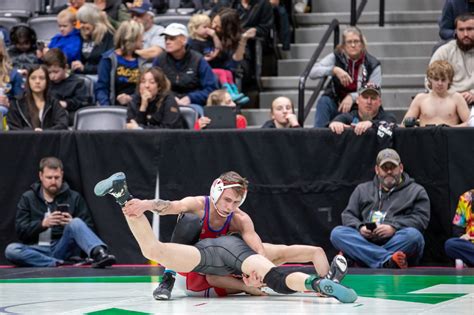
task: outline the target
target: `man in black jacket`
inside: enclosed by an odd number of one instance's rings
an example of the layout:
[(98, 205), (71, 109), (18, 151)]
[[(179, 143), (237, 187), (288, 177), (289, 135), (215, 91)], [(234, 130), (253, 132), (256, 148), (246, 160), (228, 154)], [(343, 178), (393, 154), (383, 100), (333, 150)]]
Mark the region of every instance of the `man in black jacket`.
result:
[(20, 266), (45, 267), (52, 267), (61, 265), (72, 256), (78, 256), (83, 251), (93, 260), (92, 267), (101, 268), (114, 264), (116, 260), (114, 256), (107, 253), (107, 247), (96, 235), (92, 230), (93, 222), (86, 202), (77, 192), (70, 189), (67, 183), (63, 182), (63, 166), (62, 161), (54, 157), (47, 157), (40, 160), (39, 173), (40, 182), (33, 183), (30, 189), (23, 194), (18, 204), (16, 219), (16, 232), (21, 243), (10, 243), (5, 250), (5, 257), (14, 264)]
[(331, 241), (335, 248), (342, 251), (345, 256), (371, 268), (407, 268), (409, 263), (416, 264), (423, 254), (424, 244), (423, 231), (427, 228), (430, 217), (430, 202), (426, 190), (418, 184), (403, 171), (403, 165), (397, 152), (392, 149), (384, 149), (377, 154), (375, 170), (376, 174), (373, 180), (358, 185), (350, 197), (348, 204), (341, 216), (343, 225), (335, 227), (331, 233)]

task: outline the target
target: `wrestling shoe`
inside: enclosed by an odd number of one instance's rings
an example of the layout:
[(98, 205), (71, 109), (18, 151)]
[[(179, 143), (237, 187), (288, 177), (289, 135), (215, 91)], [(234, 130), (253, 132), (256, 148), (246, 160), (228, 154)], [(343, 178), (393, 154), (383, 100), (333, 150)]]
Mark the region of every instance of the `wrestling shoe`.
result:
[(165, 272), (162, 277), (162, 279), (160, 283), (157, 288), (153, 291), (153, 297), (157, 300), (168, 300), (171, 298), (171, 294), (174, 286), (175, 280), (175, 274), (172, 272)]
[(125, 174), (123, 172), (119, 172), (112, 175), (108, 178), (101, 181), (96, 184), (94, 190), (95, 195), (99, 196), (99, 197), (103, 196), (107, 194), (111, 194), (115, 198), (117, 203), (122, 206), (129, 200), (133, 198), (132, 197), (129, 192), (127, 187), (126, 178)]
[(357, 296), (356, 292), (352, 289), (348, 288), (329, 279), (318, 279), (320, 280), (315, 279), (311, 284), (313, 289), (318, 293), (320, 293), (326, 296), (333, 297), (343, 303), (352, 303), (357, 300)]
[(345, 276), (348, 270), (348, 265), (347, 261), (345, 257), (341, 255), (336, 255), (332, 261), (330, 267), (330, 269), (328, 273), (325, 278), (333, 281), (337, 283), (340, 283)]

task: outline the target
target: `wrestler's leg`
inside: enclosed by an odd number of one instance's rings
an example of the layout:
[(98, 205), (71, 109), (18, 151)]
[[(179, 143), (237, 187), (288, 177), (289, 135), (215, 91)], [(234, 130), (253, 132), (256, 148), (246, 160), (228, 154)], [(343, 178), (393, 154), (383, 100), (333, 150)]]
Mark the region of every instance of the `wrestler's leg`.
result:
[(200, 262), (201, 256), (199, 250), (192, 246), (170, 243), (163, 243), (156, 239), (149, 222), (146, 217), (143, 215), (139, 217), (133, 217), (125, 216), (127, 222), (133, 234), (139, 245), (143, 255), (150, 260), (158, 261), (169, 268), (181, 272), (188, 272), (193, 270)]
[(267, 295), (257, 287), (247, 286), (241, 279), (229, 276), (206, 275), (206, 279), (210, 286), (218, 288), (224, 288), (228, 294), (235, 294), (244, 292), (253, 295), (258, 296)]
[(312, 262), (319, 276), (322, 277), (326, 276), (329, 271), (329, 265), (327, 257), (324, 250), (320, 247), (303, 245), (278, 245), (267, 243), (263, 243), (266, 257), (277, 266), (286, 263), (303, 263)]

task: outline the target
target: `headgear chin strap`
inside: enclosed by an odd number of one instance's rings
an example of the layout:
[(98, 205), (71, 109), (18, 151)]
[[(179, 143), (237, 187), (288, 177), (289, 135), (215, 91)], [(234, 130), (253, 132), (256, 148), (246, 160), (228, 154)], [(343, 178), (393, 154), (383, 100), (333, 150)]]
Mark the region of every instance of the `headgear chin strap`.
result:
[[(221, 213), (220, 212), (216, 205), (218, 201), (225, 189), (236, 187), (239, 187), (243, 189), (242, 185), (237, 183), (233, 183), (225, 185), (223, 181), (219, 178), (213, 182), (213, 183), (211, 187), (210, 194), (211, 201), (212, 201), (217, 211), (217, 213), (221, 216), (226, 217), (229, 215), (225, 215)], [(246, 189), (239, 204), (239, 207), (243, 204), (246, 198), (247, 193)]]

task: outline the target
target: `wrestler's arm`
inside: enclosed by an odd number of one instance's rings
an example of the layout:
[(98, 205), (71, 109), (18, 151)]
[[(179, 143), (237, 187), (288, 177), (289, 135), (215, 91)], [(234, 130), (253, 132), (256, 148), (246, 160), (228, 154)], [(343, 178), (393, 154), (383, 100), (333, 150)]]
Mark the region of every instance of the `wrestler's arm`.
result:
[(182, 199), (174, 201), (164, 200), (160, 199), (146, 200), (133, 199), (127, 202), (122, 209), (125, 214), (131, 216), (138, 216), (142, 215), (146, 211), (151, 211), (157, 214), (162, 215), (179, 214), (183, 212), (197, 213), (201, 209), (203, 208), (203, 197), (186, 197)]
[(248, 246), (259, 254), (265, 256), (264, 248), (261, 239), (255, 230), (254, 225), (250, 217), (243, 211), (239, 210), (236, 214), (233, 220), (233, 225), (234, 229), (241, 234), (242, 238), (247, 244)]
[(267, 294), (260, 290), (259, 286), (248, 286), (240, 279), (230, 276), (206, 275), (206, 279), (209, 284), (213, 287), (221, 288), (226, 290), (227, 294), (235, 294), (243, 292), (256, 296), (266, 295)]

